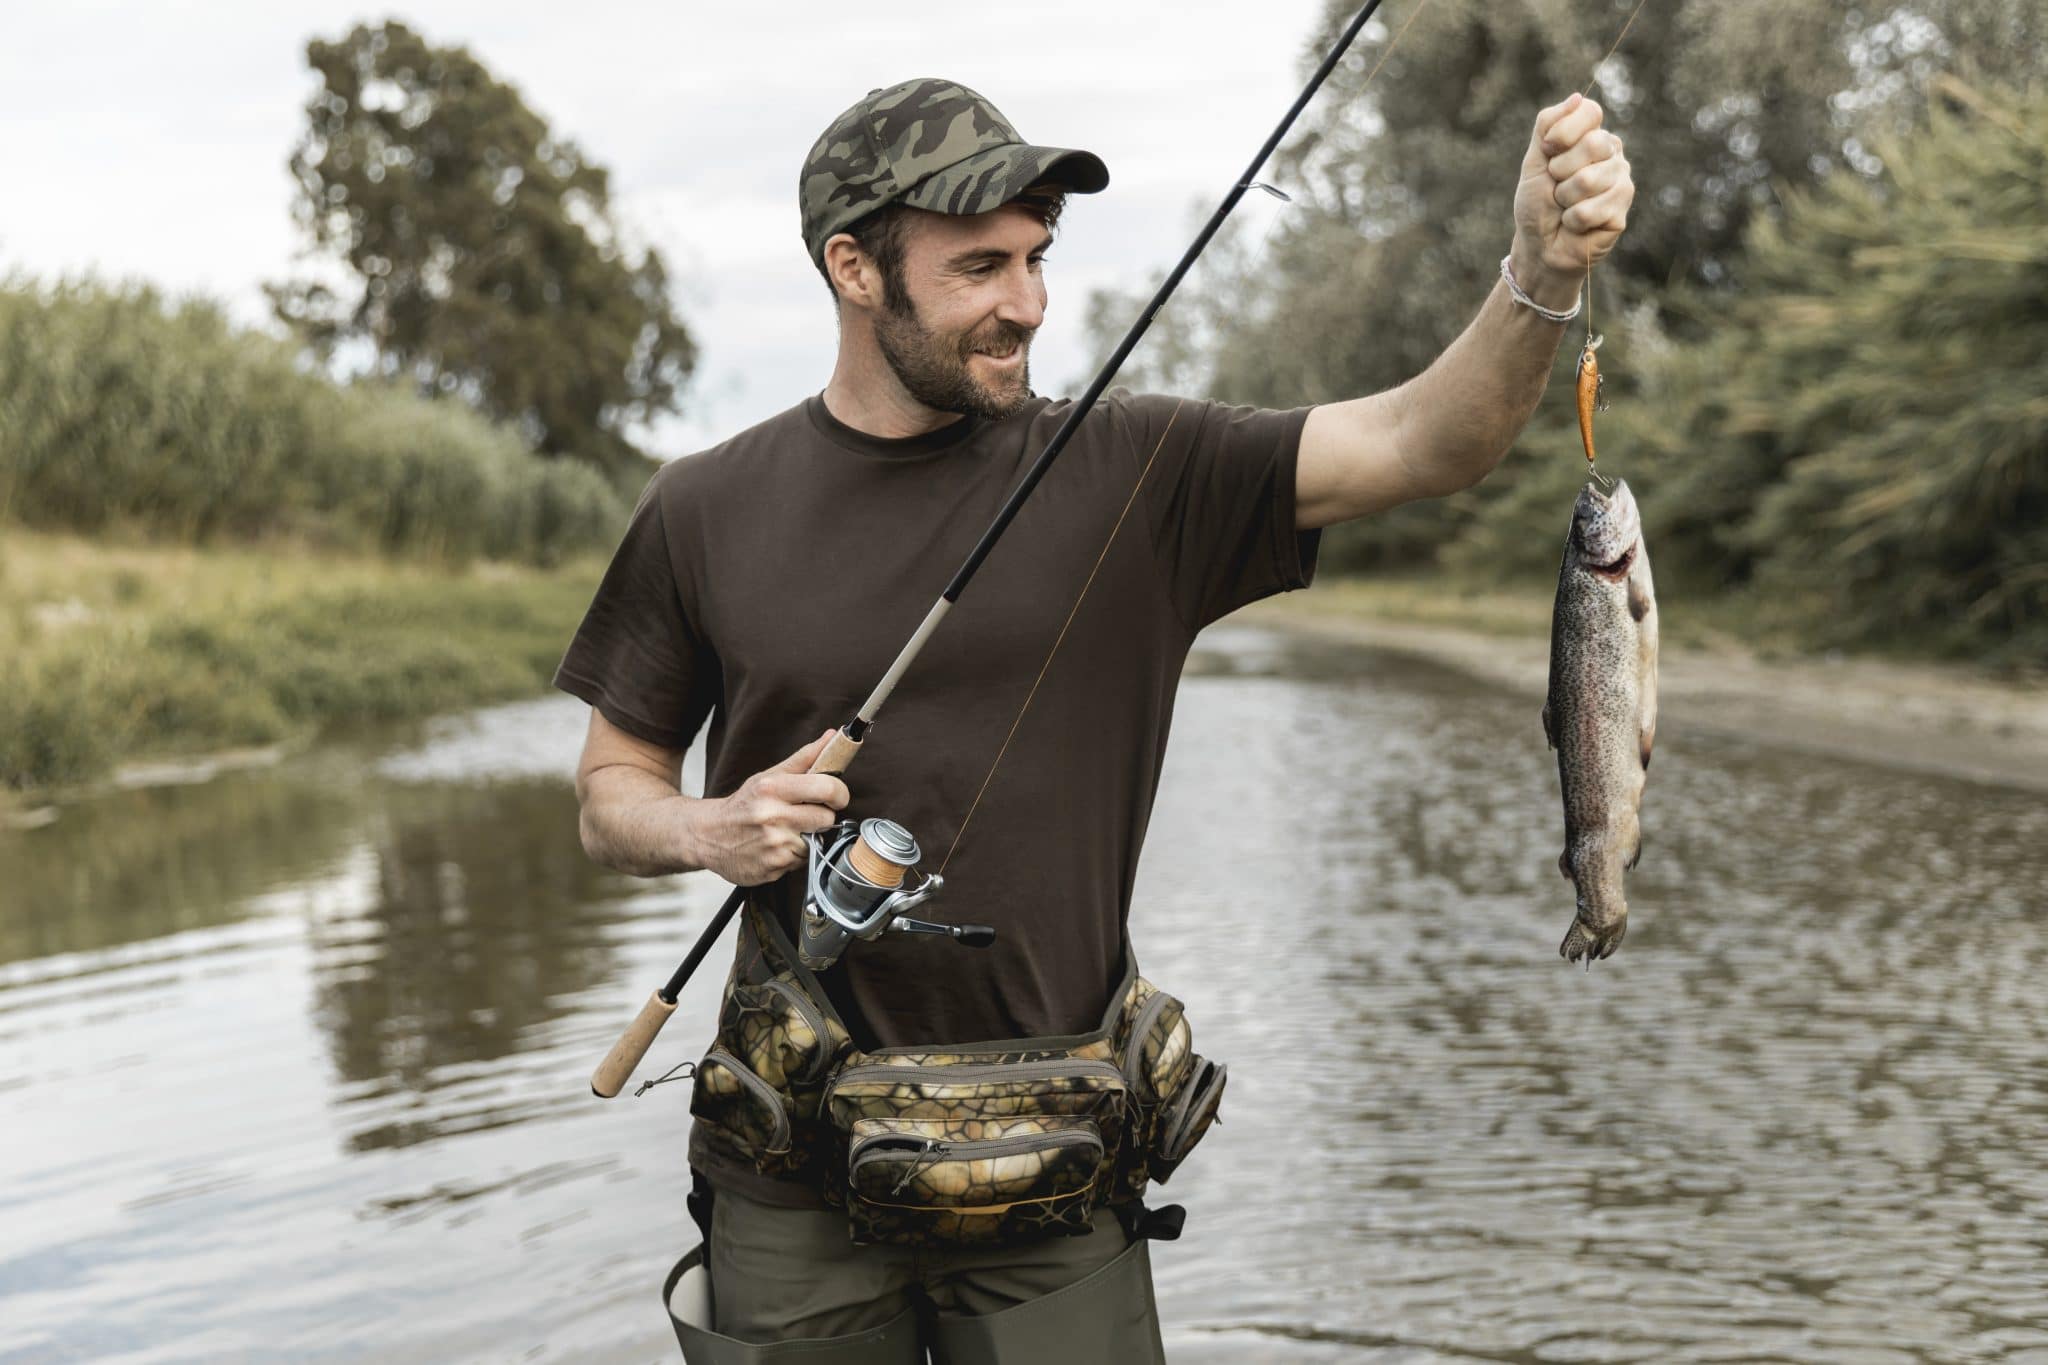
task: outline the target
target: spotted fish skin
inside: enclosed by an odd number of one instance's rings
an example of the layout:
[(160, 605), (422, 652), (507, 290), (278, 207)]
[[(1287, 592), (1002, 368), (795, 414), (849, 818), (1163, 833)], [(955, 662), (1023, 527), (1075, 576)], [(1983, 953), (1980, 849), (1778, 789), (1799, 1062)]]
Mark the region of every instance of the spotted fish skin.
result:
[(1641, 854), (1640, 808), (1657, 722), (1658, 620), (1650, 563), (1634, 498), (1624, 481), (1608, 496), (1589, 483), (1578, 495), (1560, 569), (1553, 617), (1549, 685), (1543, 716), (1546, 738), (1557, 753), (1565, 816), (1565, 847), (1557, 866), (1576, 887), (1576, 915), (1559, 951), (1570, 962), (1611, 957), (1626, 931), (1627, 908), (1622, 874), (1635, 866)]

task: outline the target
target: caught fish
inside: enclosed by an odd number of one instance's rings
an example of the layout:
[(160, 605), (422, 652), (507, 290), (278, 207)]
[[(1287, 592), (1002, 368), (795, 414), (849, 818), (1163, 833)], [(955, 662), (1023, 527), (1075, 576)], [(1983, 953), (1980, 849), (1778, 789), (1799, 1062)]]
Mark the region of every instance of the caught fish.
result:
[(1591, 336), (1583, 348), (1577, 361), (1575, 394), (1578, 419), (1584, 448), (1589, 465), (1595, 463), (1595, 449), (1593, 433), (1593, 413), (1605, 407), (1602, 397), (1604, 382), (1600, 374), (1595, 354), (1603, 338), (1596, 335)]
[(1577, 914), (1559, 950), (1569, 962), (1611, 957), (1625, 933), (1627, 911), (1622, 872), (1635, 867), (1642, 851), (1639, 813), (1657, 722), (1658, 624), (1651, 570), (1635, 500), (1624, 480), (1608, 496), (1590, 483), (1578, 493), (1559, 575), (1553, 618), (1550, 672), (1543, 720), (1546, 737), (1557, 753), (1564, 804), (1566, 841), (1558, 868), (1576, 887)]

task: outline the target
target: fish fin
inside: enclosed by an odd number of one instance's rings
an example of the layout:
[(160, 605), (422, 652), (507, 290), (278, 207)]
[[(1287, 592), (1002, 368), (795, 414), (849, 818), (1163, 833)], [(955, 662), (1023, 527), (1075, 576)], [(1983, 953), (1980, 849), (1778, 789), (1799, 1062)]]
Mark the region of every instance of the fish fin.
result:
[(1653, 713), (1646, 716), (1639, 730), (1639, 753), (1642, 767), (1646, 772), (1650, 765), (1656, 732), (1656, 720)]
[(1576, 963), (1583, 957), (1590, 968), (1591, 962), (1612, 956), (1624, 936), (1627, 922), (1625, 916), (1603, 931), (1597, 931), (1586, 926), (1583, 921), (1575, 918), (1559, 949), (1560, 955), (1570, 962)]
[(1629, 870), (1635, 869), (1639, 863), (1642, 853), (1643, 843), (1640, 828), (1638, 829), (1634, 845), (1629, 856), (1624, 863), (1624, 867)]
[(1631, 617), (1636, 621), (1641, 622), (1651, 609), (1652, 601), (1648, 585), (1637, 574), (1630, 574), (1627, 581), (1627, 600)]
[(1541, 711), (1543, 728), (1548, 747), (1552, 749), (1557, 748), (1552, 709), (1547, 699)]

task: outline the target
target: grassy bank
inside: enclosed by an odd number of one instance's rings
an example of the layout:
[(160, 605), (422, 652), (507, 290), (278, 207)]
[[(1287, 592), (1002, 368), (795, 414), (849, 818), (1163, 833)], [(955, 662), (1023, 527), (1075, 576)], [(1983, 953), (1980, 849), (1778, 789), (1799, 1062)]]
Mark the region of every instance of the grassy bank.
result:
[(462, 566), (310, 550), (296, 544), (197, 547), (118, 543), (0, 525), (0, 794), (15, 798), (105, 777), (123, 762), (304, 739), (338, 722), (409, 717), (528, 694), (544, 687), (598, 579), (603, 561), (585, 556), (548, 569), (480, 560)]
[[(1510, 589), (1445, 572), (1413, 577), (1374, 575), (1320, 579), (1311, 591), (1283, 595), (1266, 608), (1273, 613), (1338, 622), (1353, 620), (1448, 628), (1477, 635), (1548, 640), (1554, 596), (1549, 577), (1539, 577), (1528, 584)], [(1660, 636), (1667, 645), (1701, 649), (1744, 649), (1766, 659), (1790, 658), (1806, 652), (1796, 628), (1737, 595), (1703, 598), (1680, 594), (1660, 607)]]

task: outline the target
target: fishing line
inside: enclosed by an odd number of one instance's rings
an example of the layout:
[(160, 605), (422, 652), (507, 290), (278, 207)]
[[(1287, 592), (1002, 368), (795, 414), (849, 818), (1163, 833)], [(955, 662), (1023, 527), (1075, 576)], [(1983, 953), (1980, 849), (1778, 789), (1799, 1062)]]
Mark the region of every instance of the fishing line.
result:
[[(1106, 557), (1142, 490), (1147, 477), (1174, 426), (1185, 400), (1176, 405), (1151, 454), (1141, 469), (1131, 491), (1052, 644), (1003, 741), (940, 864), (939, 873), (942, 877), (1010, 746)], [(1233, 190), (1233, 197), (1225, 201), (1233, 205), (1236, 197), (1251, 189), (1260, 189), (1280, 201), (1283, 209), (1274, 213), (1252, 261), (1243, 273), (1248, 278), (1263, 260), (1273, 234), (1295, 200), (1290, 195), (1254, 177), (1260, 165), (1270, 153), (1270, 146)], [(1432, 0), (1420, 0), (1383, 50), (1353, 98), (1362, 98), (1403, 38)], [(1326, 69), (1334, 64), (1335, 54), (1325, 62)]]
[[(1590, 97), (1591, 92), (1599, 87), (1599, 72), (1612, 57), (1648, 0), (1637, 0), (1637, 3), (1604, 55), (1594, 64), (1589, 73), (1589, 83), (1578, 92), (1582, 97)], [(1591, 259), (1589, 243), (1587, 250), (1586, 281), (1586, 337), (1589, 345), (1594, 335), (1592, 328), (1592, 316), (1594, 297), (1592, 285), (1593, 264)]]

